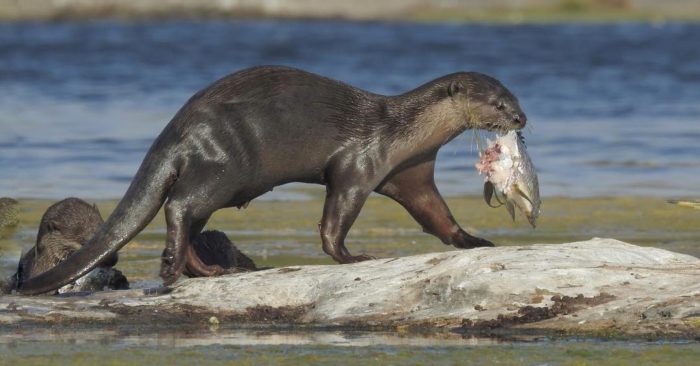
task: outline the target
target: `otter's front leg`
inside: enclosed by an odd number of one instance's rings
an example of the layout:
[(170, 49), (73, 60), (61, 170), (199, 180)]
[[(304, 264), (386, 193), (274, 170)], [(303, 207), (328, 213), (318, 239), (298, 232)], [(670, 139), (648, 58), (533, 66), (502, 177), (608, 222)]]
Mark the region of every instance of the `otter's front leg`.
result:
[(424, 231), (438, 237), (443, 243), (453, 245), (458, 248), (469, 248), (495, 246), (490, 241), (473, 236), (464, 231), (455, 220), (446, 204), (438, 191), (433, 178), (434, 170), (434, 160), (430, 160), (408, 168), (392, 176), (376, 189), (377, 192), (393, 199), (402, 205), (409, 213), (422, 227)]

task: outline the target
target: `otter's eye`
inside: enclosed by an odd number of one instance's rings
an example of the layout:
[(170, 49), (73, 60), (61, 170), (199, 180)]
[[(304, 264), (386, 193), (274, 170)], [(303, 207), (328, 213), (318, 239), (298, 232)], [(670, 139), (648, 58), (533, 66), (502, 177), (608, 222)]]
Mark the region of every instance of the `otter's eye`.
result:
[(505, 108), (505, 104), (503, 103), (505, 102), (499, 101), (496, 106), (496, 109), (499, 110), (504, 110)]

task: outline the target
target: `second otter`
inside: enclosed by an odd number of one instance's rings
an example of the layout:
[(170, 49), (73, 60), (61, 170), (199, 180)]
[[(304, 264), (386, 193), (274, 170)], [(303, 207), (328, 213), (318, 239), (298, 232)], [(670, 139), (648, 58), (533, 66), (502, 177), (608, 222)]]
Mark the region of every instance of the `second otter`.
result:
[[(27, 280), (51, 269), (62, 262), (88, 242), (91, 237), (96, 233), (103, 221), (97, 207), (77, 198), (67, 198), (50, 206), (43, 215), (40, 222), (35, 245), (20, 258), (17, 271), (10, 280), (11, 288), (18, 288)], [(110, 282), (103, 284), (107, 287), (114, 289), (121, 289), (128, 288), (128, 282), (122, 274), (115, 270)], [(99, 264), (106, 268), (112, 267), (118, 262), (118, 257), (115, 253)]]
[[(20, 258), (17, 272), (10, 278), (7, 286), (0, 285), (0, 293), (7, 293), (20, 286), (25, 281), (58, 265), (83, 246), (104, 222), (96, 206), (77, 198), (66, 198), (50, 206), (45, 212), (40, 222), (35, 245)], [(228, 273), (257, 270), (254, 262), (244, 254), (220, 231), (205, 231), (196, 236), (192, 242), (195, 252), (205, 264), (222, 266)], [(94, 274), (90, 279), (76, 281), (72, 284), (62, 287), (58, 292), (97, 291), (107, 288), (115, 290), (129, 288), (129, 282), (121, 272), (111, 267), (117, 264), (118, 258), (116, 254), (100, 265), (102, 271)], [(189, 277), (197, 277), (202, 275), (193, 270), (186, 268), (184, 273)]]

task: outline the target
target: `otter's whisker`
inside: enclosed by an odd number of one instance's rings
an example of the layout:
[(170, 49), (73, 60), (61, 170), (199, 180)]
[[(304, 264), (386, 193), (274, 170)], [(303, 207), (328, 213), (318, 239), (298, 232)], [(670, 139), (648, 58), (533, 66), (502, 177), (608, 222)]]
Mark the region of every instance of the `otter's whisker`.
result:
[(483, 144), (482, 139), (481, 130), (476, 130), (475, 128), (473, 136), (473, 141), (477, 142), (476, 143), (477, 150), (480, 154), (483, 150)]

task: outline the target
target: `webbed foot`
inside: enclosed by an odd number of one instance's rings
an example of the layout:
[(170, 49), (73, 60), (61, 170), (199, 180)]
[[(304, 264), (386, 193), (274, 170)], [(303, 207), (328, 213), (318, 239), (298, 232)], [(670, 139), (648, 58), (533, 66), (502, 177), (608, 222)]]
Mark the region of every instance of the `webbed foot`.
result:
[(460, 229), (453, 240), (452, 243), (455, 247), (463, 249), (468, 249), (480, 247), (494, 247), (495, 245), (491, 242), (485, 239), (473, 236), (464, 231)]
[(345, 255), (338, 258), (333, 257), (338, 263), (343, 264), (356, 263), (369, 260), (373, 260), (377, 258), (364, 254), (354, 256), (352, 255)]

